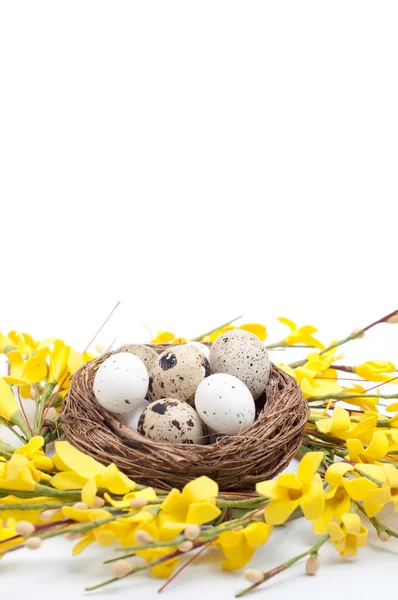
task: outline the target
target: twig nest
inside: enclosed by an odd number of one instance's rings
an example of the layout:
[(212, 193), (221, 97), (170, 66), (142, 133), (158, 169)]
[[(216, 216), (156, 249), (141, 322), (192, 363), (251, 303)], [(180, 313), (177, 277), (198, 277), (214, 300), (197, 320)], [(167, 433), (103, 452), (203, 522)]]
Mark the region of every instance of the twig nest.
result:
[[(254, 422), (249, 426), (235, 435), (217, 436), (214, 443), (205, 445), (193, 443), (173, 443), (156, 441), (133, 430), (124, 423), (121, 417), (102, 407), (95, 398), (93, 387), (94, 377), (101, 365), (110, 357), (116, 355), (108, 353), (85, 364), (73, 375), (70, 389), (62, 406), (62, 424), (66, 439), (83, 452), (104, 464), (114, 463), (125, 473), (139, 483), (164, 489), (181, 488), (190, 480), (205, 475), (217, 481), (221, 490), (252, 491), (257, 482), (272, 478), (284, 469), (300, 447), (303, 433), (309, 413), (308, 406), (295, 380), (272, 364), (271, 375), (267, 386)], [(154, 346), (160, 357), (153, 368), (159, 373), (159, 382), (172, 386), (176, 367), (183, 354), (180, 350), (186, 346)], [(196, 379), (191, 388), (186, 388), (183, 400), (192, 399), (199, 384), (209, 375), (208, 364), (198, 349), (191, 345), (188, 351), (198, 366)], [(163, 365), (170, 368), (162, 369), (159, 365), (161, 357)], [(263, 361), (263, 374), (267, 371)], [(120, 353), (115, 356), (129, 355)]]
[(197, 413), (190, 405), (183, 401), (171, 398), (165, 398), (150, 403), (144, 410), (139, 418), (137, 430), (140, 434), (159, 442), (190, 444), (197, 444), (201, 443), (204, 437), (204, 432), (203, 425)]
[(149, 387), (149, 399), (152, 401), (164, 398), (171, 398), (181, 400), (188, 402), (192, 402), (197, 388), (201, 381), (210, 374), (210, 366), (208, 361), (199, 349), (194, 346), (186, 343), (185, 345), (173, 346), (161, 353), (156, 364), (152, 369), (151, 374), (151, 379)]
[(212, 373), (224, 373), (232, 375), (236, 377), (246, 385), (255, 399), (259, 398), (265, 389), (270, 375), (271, 364), (266, 350), (264, 345), (257, 336), (245, 330), (236, 329), (224, 333), (217, 338), (213, 344), (210, 351), (210, 365)]

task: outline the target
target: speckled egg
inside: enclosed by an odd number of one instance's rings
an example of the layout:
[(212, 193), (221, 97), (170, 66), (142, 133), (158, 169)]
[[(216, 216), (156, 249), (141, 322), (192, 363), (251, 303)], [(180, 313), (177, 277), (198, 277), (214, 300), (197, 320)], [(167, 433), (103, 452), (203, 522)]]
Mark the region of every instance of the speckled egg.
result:
[(96, 373), (93, 384), (93, 392), (99, 404), (104, 408), (109, 411), (120, 414), (132, 411), (143, 403), (148, 390), (149, 380), (148, 372), (142, 360), (133, 354), (127, 353), (120, 353), (109, 356), (99, 367)]
[(131, 353), (141, 359), (147, 368), (149, 373), (157, 360), (159, 355), (154, 349), (148, 346), (141, 344), (129, 344), (123, 346), (116, 350), (115, 354), (125, 352)]
[(189, 345), (181, 345), (170, 348), (159, 355), (157, 363), (152, 369), (149, 387), (149, 398), (151, 401), (163, 398), (173, 398), (189, 402), (193, 401), (196, 390), (201, 381), (210, 374), (210, 367), (209, 362), (199, 350), (193, 346)]
[(141, 435), (148, 437), (158, 442), (193, 444), (198, 444), (202, 442), (204, 438), (204, 430), (203, 425), (196, 411), (188, 404), (181, 400), (169, 398), (164, 398), (153, 402), (146, 407), (139, 418), (137, 430)]
[(194, 346), (195, 347), (202, 352), (202, 353), (209, 361), (210, 353), (210, 348), (204, 344), (200, 342), (196, 342), (194, 341), (192, 342), (188, 342), (188, 345)]
[(200, 417), (207, 426), (214, 432), (234, 435), (244, 430), (254, 422), (255, 418), (255, 404), (252, 396), (246, 385), (240, 380), (233, 376), (228, 374), (218, 373), (210, 376), (203, 381), (199, 385), (195, 395), (195, 407)]
[(224, 333), (217, 338), (213, 344), (210, 351), (210, 364), (212, 373), (227, 373), (236, 377), (242, 381), (249, 389), (254, 399), (256, 399), (262, 394), (266, 387), (269, 377), (271, 365), (267, 352), (263, 344), (258, 337), (248, 331), (236, 329)]

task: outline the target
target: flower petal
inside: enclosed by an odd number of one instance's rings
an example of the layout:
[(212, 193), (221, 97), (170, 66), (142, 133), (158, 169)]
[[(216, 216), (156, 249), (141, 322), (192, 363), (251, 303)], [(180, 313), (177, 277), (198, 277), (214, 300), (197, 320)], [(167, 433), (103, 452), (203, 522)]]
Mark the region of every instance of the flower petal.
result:
[(208, 477), (202, 476), (185, 485), (183, 491), (183, 495), (188, 501), (193, 502), (200, 502), (207, 499), (211, 497), (216, 497), (218, 493), (218, 484)]
[(299, 467), (298, 465), (297, 475), (300, 481), (304, 484), (310, 484), (312, 478), (317, 471), (324, 457), (323, 452), (307, 452), (304, 456), (300, 462)]
[(368, 494), (371, 490), (377, 489), (377, 484), (364, 477), (361, 477), (356, 479), (350, 480), (343, 480), (342, 482), (347, 492), (354, 501), (361, 501), (365, 500)]
[(325, 480), (332, 486), (339, 486), (341, 483), (342, 477), (352, 470), (355, 470), (353, 466), (347, 463), (343, 462), (339, 462), (331, 465), (327, 470), (325, 476)]
[(197, 503), (193, 503), (189, 506), (186, 518), (186, 523), (199, 525), (210, 522), (217, 518), (221, 514), (221, 510), (219, 508), (208, 502), (201, 502)]
[(284, 523), (289, 517), (293, 512), (299, 503), (297, 500), (276, 499), (278, 500), (273, 500), (265, 507), (264, 512), (265, 520), (267, 524), (272, 525), (280, 525)]

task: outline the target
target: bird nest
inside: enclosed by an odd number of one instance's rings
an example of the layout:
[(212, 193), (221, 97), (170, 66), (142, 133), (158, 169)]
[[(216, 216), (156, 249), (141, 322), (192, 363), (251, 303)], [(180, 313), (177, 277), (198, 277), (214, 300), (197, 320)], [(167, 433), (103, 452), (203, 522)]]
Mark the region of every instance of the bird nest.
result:
[[(281, 472), (289, 463), (300, 447), (304, 428), (309, 414), (308, 405), (294, 379), (273, 364), (263, 404), (254, 423), (240, 434), (219, 436), (215, 443), (204, 445), (171, 444), (156, 442), (137, 433), (123, 423), (120, 417), (102, 408), (97, 402), (93, 392), (93, 379), (101, 363), (113, 353), (107, 353), (83, 365), (73, 376), (70, 389), (64, 401), (62, 409), (62, 424), (66, 439), (77, 448), (103, 464), (115, 463), (119, 468), (136, 482), (164, 489), (183, 486), (189, 481), (204, 474), (218, 482), (221, 490), (252, 491), (257, 482), (271, 478)], [(164, 351), (165, 346), (154, 346), (158, 352)]]

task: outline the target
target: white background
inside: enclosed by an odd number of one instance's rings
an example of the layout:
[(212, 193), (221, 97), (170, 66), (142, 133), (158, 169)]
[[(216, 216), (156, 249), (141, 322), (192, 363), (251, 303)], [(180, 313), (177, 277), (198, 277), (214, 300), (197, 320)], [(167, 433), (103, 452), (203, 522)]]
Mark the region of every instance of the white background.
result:
[[(16, 328), (40, 336), (58, 336), (82, 350), (118, 299), (123, 303), (98, 340), (106, 346), (115, 336), (124, 341), (145, 340), (144, 323), (190, 337), (244, 312), (248, 320), (265, 321), (274, 340), (284, 336), (285, 330), (275, 322), (279, 314), (319, 326), (324, 341), (340, 337), (398, 307), (396, 272), (397, 256), (397, 161), (398, 156), (397, 2), (220, 1), (19, 1), (0, 3), (0, 156), (1, 246), (0, 331)], [(0, 563), (2, 583), (43, 595), (48, 587), (67, 597), (103, 573), (99, 563), (67, 561), (69, 549), (57, 544), (20, 565), (18, 552)], [(354, 568), (333, 557), (315, 580), (292, 578), (289, 588), (272, 583), (272, 599), (288, 594), (330, 597), (344, 584), (348, 592), (370, 597), (372, 587), (393, 585), (392, 562), (396, 563), (396, 554), (366, 552)], [(214, 577), (209, 584), (193, 568), (167, 592), (172, 597), (209, 593), (226, 598), (241, 585), (240, 575)], [(398, 328), (384, 326), (370, 335), (352, 359), (380, 358), (398, 360)], [(297, 547), (273, 543), (271, 551), (260, 553), (256, 564), (268, 568), (312, 541), (298, 534)], [(142, 590), (156, 589), (151, 581)]]

